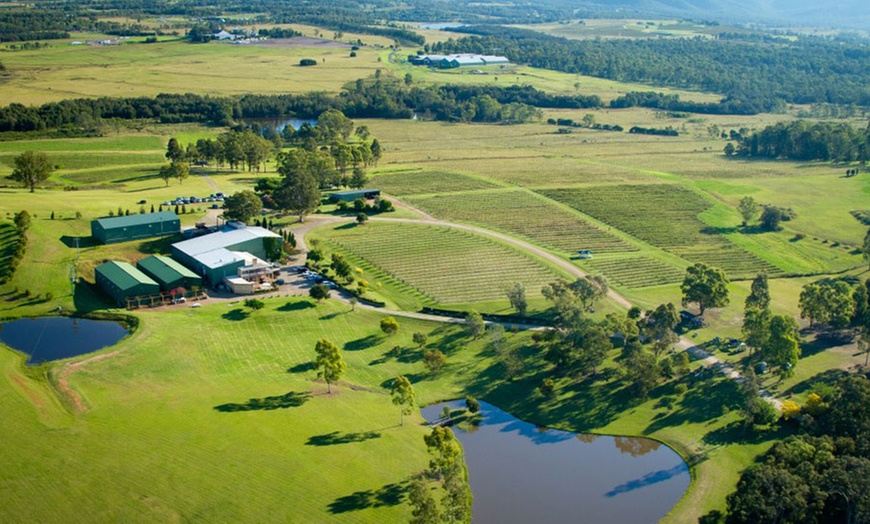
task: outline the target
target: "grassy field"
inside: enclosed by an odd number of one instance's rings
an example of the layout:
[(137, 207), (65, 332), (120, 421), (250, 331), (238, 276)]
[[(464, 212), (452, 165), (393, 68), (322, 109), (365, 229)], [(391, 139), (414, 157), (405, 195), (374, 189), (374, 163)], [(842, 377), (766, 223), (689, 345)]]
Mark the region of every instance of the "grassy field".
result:
[[(403, 428), (384, 388), (396, 373), (412, 377), (421, 405), (472, 393), (535, 423), (574, 430), (649, 436), (674, 442), (680, 452), (698, 462), (697, 480), (669, 521), (690, 522), (689, 516), (720, 506), (724, 494), (733, 486), (738, 472), (777, 435), (763, 432), (738, 445), (733, 438), (735, 415), (724, 409), (736, 403), (733, 383), (712, 377), (696, 381), (684, 396), (673, 394), (673, 383), (657, 390), (649, 402), (636, 403), (605, 364), (600, 380), (559, 381), (556, 397), (543, 400), (534, 390), (546, 368), (528, 345), (528, 333), (507, 334), (508, 342), (520, 348), (526, 362), (523, 379), (508, 383), (484, 340), (472, 342), (460, 329), (400, 318), (400, 333), (389, 338), (378, 330), (379, 315), (332, 301), (317, 305), (306, 299), (267, 299), (267, 308), (249, 315), (239, 304), (207, 304), (201, 308), (138, 314), (143, 327), (128, 339), (70, 374), (59, 363), (49, 366), (53, 382), (62, 374), (88, 410), (78, 413), (33, 372), (22, 372), (19, 357), (8, 351), (0, 352), (0, 391), (7, 400), (0, 409), (6, 423), (0, 429), (4, 442), (27, 442), (29, 453), (5, 454), (0, 476), (9, 500), (0, 511), (4, 521), (51, 521), (74, 512), (102, 520), (146, 521), (161, 520), (291, 520), (295, 522), (378, 522), (406, 520), (410, 514), (404, 495), (410, 477), (427, 466), (419, 416), (411, 416)], [(314, 340), (326, 336), (342, 347), (348, 373), (330, 396), (310, 367)], [(448, 354), (447, 368), (435, 376), (425, 371), (410, 337), (414, 331), (428, 333), (430, 345)]]

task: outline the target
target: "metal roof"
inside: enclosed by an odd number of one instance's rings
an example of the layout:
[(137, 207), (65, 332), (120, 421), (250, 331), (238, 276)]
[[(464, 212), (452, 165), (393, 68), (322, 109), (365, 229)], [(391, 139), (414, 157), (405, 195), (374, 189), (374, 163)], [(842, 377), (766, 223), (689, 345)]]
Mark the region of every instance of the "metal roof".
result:
[(244, 263), (245, 259), (239, 256), (235, 253), (224, 248), (218, 248), (207, 252), (196, 255), (195, 258), (197, 262), (210, 269), (216, 269), (235, 263), (240, 262)]
[(122, 290), (127, 290), (142, 284), (149, 284), (155, 286), (159, 286), (156, 282), (127, 262), (110, 261), (97, 266), (96, 271), (102, 274), (115, 285)]
[(194, 257), (201, 260), (200, 255), (219, 249), (225, 249), (250, 240), (258, 238), (282, 238), (278, 235), (261, 227), (247, 227), (240, 229), (229, 229), (210, 234), (173, 244), (174, 248), (191, 257)]
[(181, 278), (201, 279), (197, 275), (171, 258), (159, 255), (154, 255), (145, 258), (137, 262), (137, 266), (146, 270), (165, 283), (173, 282)]
[(162, 211), (164, 212), (148, 213), (99, 219), (93, 221), (105, 229), (111, 229), (125, 227), (158, 223), (173, 220), (180, 220), (178, 216), (173, 211)]

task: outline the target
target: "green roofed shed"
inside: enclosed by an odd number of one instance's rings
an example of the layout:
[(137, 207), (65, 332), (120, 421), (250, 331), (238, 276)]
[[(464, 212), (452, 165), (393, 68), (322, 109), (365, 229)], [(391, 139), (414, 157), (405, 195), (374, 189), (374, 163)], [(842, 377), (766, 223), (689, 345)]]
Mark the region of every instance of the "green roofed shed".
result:
[(202, 278), (184, 266), (169, 257), (158, 255), (153, 255), (145, 258), (137, 262), (137, 268), (158, 283), (163, 291), (168, 291), (182, 287), (189, 290), (194, 287), (202, 288)]
[(174, 234), (180, 232), (180, 219), (174, 212), (165, 211), (156, 213), (148, 213), (99, 219), (91, 221), (92, 237), (104, 244), (114, 243)]
[(95, 268), (95, 275), (96, 283), (108, 294), (114, 298), (119, 305), (126, 306), (127, 298), (159, 294), (160, 286), (153, 280), (127, 262), (108, 261)]

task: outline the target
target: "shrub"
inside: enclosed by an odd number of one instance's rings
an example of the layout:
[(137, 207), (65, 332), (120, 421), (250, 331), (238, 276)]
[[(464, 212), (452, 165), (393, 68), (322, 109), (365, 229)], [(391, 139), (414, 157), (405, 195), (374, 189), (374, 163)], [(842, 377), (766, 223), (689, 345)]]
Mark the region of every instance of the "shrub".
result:
[(313, 59), (301, 59), (299, 63), (300, 66), (304, 67), (311, 66), (315, 66), (317, 65), (317, 61)]

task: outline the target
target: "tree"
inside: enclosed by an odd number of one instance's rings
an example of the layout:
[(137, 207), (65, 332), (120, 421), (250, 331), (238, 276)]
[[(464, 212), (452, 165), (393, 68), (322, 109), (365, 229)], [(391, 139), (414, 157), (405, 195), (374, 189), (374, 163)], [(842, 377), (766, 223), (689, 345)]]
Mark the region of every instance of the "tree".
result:
[(626, 378), (629, 382), (629, 388), (634, 395), (641, 399), (646, 399), (653, 388), (657, 385), (659, 378), (659, 368), (655, 356), (644, 348), (635, 352), (623, 361), (623, 370)]
[[(733, 143), (729, 142), (724, 146), (724, 154), (727, 156), (732, 156), (736, 152), (736, 148)], [(746, 224), (745, 220), (744, 222), (744, 226)]]
[(769, 206), (764, 206), (761, 216), (761, 223), (764, 229), (770, 231), (778, 231), (780, 228), (780, 224), (783, 219), (783, 214), (781, 209), (777, 207), (767, 205)]
[(752, 307), (768, 308), (770, 304), (770, 298), (767, 273), (761, 272), (752, 280), (750, 292), (745, 301), (745, 308)]
[(427, 344), (428, 337), (425, 333), (419, 332), (415, 332), (412, 336), (412, 340), (417, 346), (421, 348)]
[(24, 210), (16, 213), (13, 219), (14, 224), (21, 234), (25, 233), (30, 227), (31, 223), (31, 216), (28, 211)]
[(9, 178), (29, 188), (32, 194), (35, 190), (36, 185), (48, 179), (54, 169), (46, 154), (41, 152), (26, 151), (14, 158), (14, 168)]
[(318, 371), (317, 378), (322, 378), (327, 383), (328, 389), (328, 393), (331, 394), (331, 383), (335, 382), (343, 376), (346, 370), (346, 364), (342, 357), (339, 347), (334, 343), (329, 340), (324, 338), (319, 340), (316, 345), (315, 349), (317, 356), (315, 363), (315, 367)]
[(354, 122), (347, 118), (341, 111), (334, 109), (330, 109), (318, 115), (316, 128), (323, 139), (328, 142), (332, 142), (337, 141), (339, 137), (346, 142), (354, 130)]
[(180, 162), (184, 160), (186, 156), (184, 149), (180, 145), (177, 139), (173, 137), (169, 141), (167, 147), (167, 151), (164, 157), (168, 159), (173, 163)]
[(855, 306), (852, 296), (853, 290), (849, 284), (841, 280), (826, 279), (808, 284), (801, 291), (799, 303), (802, 318), (809, 318), (811, 328), (817, 325), (827, 326), (834, 329), (841, 329), (847, 326), (851, 320)]
[(368, 181), (365, 170), (358, 166), (353, 168), (353, 172), (349, 181), (349, 185), (351, 188), (360, 189), (365, 187)]
[(399, 328), (399, 324), (395, 318), (391, 316), (381, 319), (380, 324), (380, 328), (383, 332), (389, 336), (391, 336), (398, 332)]
[(506, 290), (507, 297), (512, 308), (521, 316), (526, 316), (528, 305), (524, 284), (517, 282)]
[(237, 220), (244, 223), (248, 223), (251, 219), (260, 214), (262, 207), (262, 202), (259, 196), (251, 190), (243, 190), (225, 198), (223, 216), (228, 220)]
[(485, 323), (480, 313), (473, 310), (466, 314), (465, 318), (466, 332), (474, 339), (479, 339), (485, 332)]
[(739, 202), (738, 209), (743, 219), (743, 225), (744, 227), (757, 216), (759, 209), (759, 205), (752, 196), (744, 196)]
[[(285, 176), (285, 180), (280, 189), (275, 191), (274, 198), (277, 204), (283, 209), (291, 212), (299, 217), (299, 222), (304, 222), (304, 216), (314, 211), (320, 205), (321, 195), (318, 182), (314, 175), (307, 171), (299, 171)], [(278, 170), (281, 171), (281, 165)]]
[(598, 275), (586, 275), (585, 277), (577, 279), (570, 287), (579, 300), (585, 311), (592, 311), (596, 302), (604, 298), (608, 292), (608, 285), (605, 277)]
[(862, 246), (863, 258), (870, 263), (870, 230), (869, 228), (864, 238)]
[(446, 471), (450, 470), (454, 464), (461, 459), (461, 448), (450, 428), (445, 426), (434, 426), (430, 434), (423, 437), (428, 450), (434, 457), (430, 462), (430, 472), (440, 480)]
[(309, 295), (313, 298), (319, 302), (324, 299), (328, 299), (330, 295), (330, 290), (328, 286), (324, 284), (314, 284), (309, 290)]
[(583, 332), (579, 355), (579, 360), (582, 365), (587, 368), (591, 365), (593, 374), (597, 376), (597, 368), (607, 355), (609, 351), (613, 349), (613, 345), (610, 338), (602, 326), (594, 324), (590, 324)]
[(245, 307), (247, 307), (254, 311), (262, 309), (266, 305), (262, 300), (251, 298), (248, 299), (245, 299), (243, 303)]
[(776, 368), (780, 377), (785, 378), (792, 376), (800, 355), (798, 326), (793, 318), (783, 315), (776, 315), (771, 318), (769, 330), (770, 334), (766, 346), (763, 350), (764, 357), (768, 363)]
[(727, 286), (729, 282), (725, 274), (722, 270), (701, 263), (697, 263), (687, 269), (681, 288), (683, 294), (682, 303), (684, 307), (691, 303), (697, 303), (700, 310), (700, 315), (702, 318), (707, 308), (717, 308), (726, 306), (729, 302), (728, 290)]
[(358, 225), (365, 225), (368, 221), (368, 217), (364, 212), (363, 214), (362, 212), (357, 214), (356, 219), (355, 219)]
[(343, 256), (337, 253), (333, 253), (332, 256), (331, 267), (337, 276), (345, 280), (349, 280), (352, 274), (352, 266), (345, 260)]
[(373, 139), (372, 144), (371, 142), (370, 149), (373, 163), (376, 167), (380, 159), (382, 154), (382, 150), (380, 145), (377, 139)]
[(659, 305), (655, 310), (647, 314), (644, 329), (646, 336), (663, 347), (657, 348), (656, 355), (658, 356), (662, 349), (668, 345), (676, 343), (677, 337), (674, 331), (680, 322), (680, 317), (675, 307), (672, 303)]
[(440, 524), (442, 520), (437, 504), (434, 498), (431, 494), (425, 482), (420, 478), (416, 478), (411, 483), (409, 491), (409, 498), (412, 508), (412, 518), (409, 524)]
[(727, 524), (753, 524), (798, 523), (803, 522), (807, 512), (807, 501), (811, 490), (803, 478), (774, 465), (761, 464), (749, 467), (740, 478), (736, 491), (727, 497), (728, 515)]
[(411, 413), (415, 404), (416, 395), (412, 385), (408, 379), (404, 376), (399, 376), (394, 379), (391, 391), (391, 398), (394, 405), (400, 406), (401, 416), (401, 425), (404, 426), (404, 415)]
[(742, 332), (745, 338), (747, 344), (750, 348), (750, 356), (752, 349), (760, 349), (766, 346), (769, 336), (769, 327), (771, 315), (769, 308), (762, 308), (755, 306), (750, 306), (744, 310), (744, 319), (742, 327)]
[(179, 184), (183, 184), (183, 181), (189, 177), (189, 165), (187, 162), (179, 161), (173, 161), (170, 165), (170, 167), (173, 177), (179, 181)]
[(158, 174), (159, 178), (163, 179), (167, 188), (170, 180), (175, 177), (174, 172), (171, 165), (165, 165), (160, 168)]
[(440, 370), (446, 362), (447, 358), (445, 354), (439, 350), (438, 349), (425, 351), (423, 356), (424, 364), (430, 372), (434, 373)]

